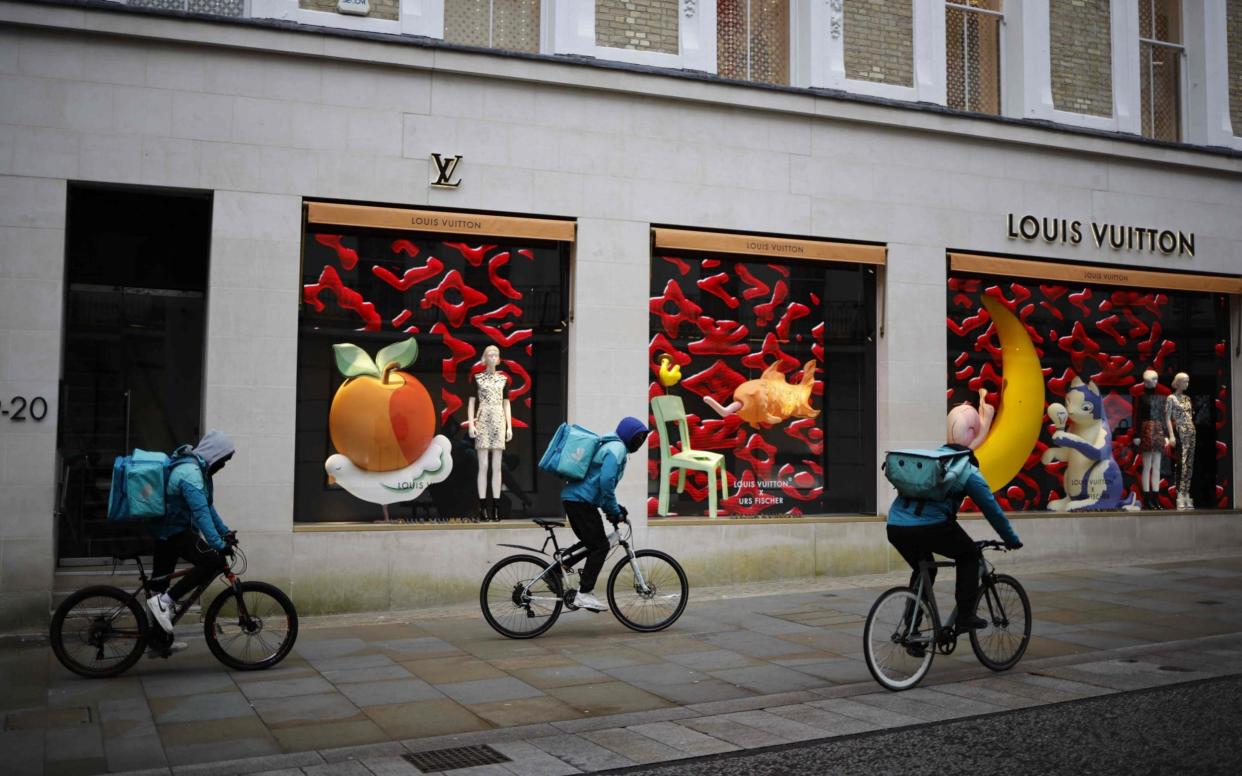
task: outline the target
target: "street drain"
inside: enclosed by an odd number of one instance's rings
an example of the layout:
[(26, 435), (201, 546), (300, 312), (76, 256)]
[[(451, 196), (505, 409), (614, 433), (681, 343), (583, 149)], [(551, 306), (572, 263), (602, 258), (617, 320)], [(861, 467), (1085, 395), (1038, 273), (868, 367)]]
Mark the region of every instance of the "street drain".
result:
[(1160, 666), (1159, 665), (1157, 670), (1169, 672), (1179, 672), (1186, 673), (1193, 672), (1194, 669), (1179, 666), (1164, 665)]
[(1224, 603), (1218, 600), (1203, 600), (1195, 602), (1198, 604), (1208, 606), (1222, 605)]
[(448, 771), (477, 766), (510, 762), (510, 758), (486, 745), (450, 748), (407, 754), (402, 757), (424, 773)]

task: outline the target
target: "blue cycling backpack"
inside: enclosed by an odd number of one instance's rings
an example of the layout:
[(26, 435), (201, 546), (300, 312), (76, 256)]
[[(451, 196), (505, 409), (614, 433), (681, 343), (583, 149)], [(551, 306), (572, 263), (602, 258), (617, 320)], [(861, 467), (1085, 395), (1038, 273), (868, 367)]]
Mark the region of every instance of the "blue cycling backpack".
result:
[[(897, 490), (900, 496), (921, 502), (961, 497), (967, 481), (975, 469), (970, 460), (970, 452), (955, 450), (920, 450), (908, 449), (887, 452), (882, 468), (887, 479)], [(916, 512), (921, 514), (922, 504)]]
[(167, 507), (166, 493), (169, 474), (174, 466), (192, 458), (185, 457), (187, 446), (174, 451), (175, 458), (163, 453), (135, 449), (131, 456), (119, 456), (115, 459), (109, 497), (108, 519), (112, 521), (135, 521), (156, 519), (165, 516)]
[(601, 443), (601, 436), (576, 424), (562, 423), (558, 428), (538, 464), (538, 468), (568, 481), (579, 481), (585, 478), (591, 463)]

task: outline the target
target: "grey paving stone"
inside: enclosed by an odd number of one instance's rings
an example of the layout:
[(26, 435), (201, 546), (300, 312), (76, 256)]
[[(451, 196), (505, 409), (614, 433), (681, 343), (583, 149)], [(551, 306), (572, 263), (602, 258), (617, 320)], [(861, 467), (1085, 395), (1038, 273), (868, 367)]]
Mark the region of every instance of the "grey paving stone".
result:
[(656, 663), (605, 669), (604, 673), (622, 681), (633, 684), (655, 684), (659, 685), (668, 684), (686, 684), (707, 678), (706, 673), (671, 662)]
[(154, 715), (155, 723), (162, 724), (185, 722), (199, 722), (249, 716), (254, 713), (249, 702), (240, 692), (234, 690), (230, 692), (222, 692), (168, 699), (168, 705)]
[(835, 698), (822, 701), (808, 702), (807, 705), (837, 714), (861, 720), (875, 725), (880, 728), (892, 728), (924, 723), (923, 719), (903, 713), (891, 711), (861, 702), (857, 699), (866, 696), (856, 696), (851, 698)]
[(938, 692), (934, 688), (917, 687), (901, 693), (901, 698), (928, 703), (933, 706), (940, 707), (956, 712), (958, 716), (968, 716), (993, 713), (1003, 710), (1007, 707), (989, 703), (978, 699), (967, 698), (957, 695)]
[(766, 708), (770, 706), (780, 706), (822, 699), (818, 694), (808, 691), (797, 691), (795, 692), (779, 693), (751, 696), (722, 701), (694, 704), (684, 707), (688, 710), (704, 716), (711, 716)]
[(462, 651), (452, 644), (439, 638), (429, 637), (420, 637), (372, 642), (373, 647), (389, 651), (402, 653), (417, 656), (426, 656), (458, 653)]
[(280, 769), (281, 765), (255, 765), (251, 760), (281, 755), (280, 745), (270, 736), (260, 737), (249, 737), (182, 745), (165, 745), (165, 753), (177, 776), (184, 776), (186, 768), (200, 768), (190, 772), (191, 776), (222, 776), (258, 772), (265, 770)]
[(714, 634), (704, 637), (704, 641), (719, 648), (736, 652), (753, 657), (770, 658), (807, 652), (806, 647), (775, 637), (741, 631), (733, 631)]
[(895, 694), (871, 694), (855, 697), (856, 701), (895, 713), (917, 717), (925, 721), (941, 721), (967, 715), (947, 705), (936, 705), (909, 697), (909, 691)]
[(580, 734), (580, 736), (638, 763), (646, 764), (686, 758), (686, 753), (634, 731), (622, 728), (610, 728)]
[(820, 686), (824, 683), (821, 679), (780, 666), (768, 664), (742, 668), (711, 671), (712, 676), (723, 681), (763, 694), (797, 691)]
[(308, 695), (285, 698), (257, 699), (254, 703), (254, 709), (268, 726), (275, 727), (293, 723), (324, 722), (349, 719), (360, 715), (359, 709), (341, 694), (328, 694)]
[(303, 767), (302, 771), (308, 776), (373, 776), (372, 772), (361, 762), (354, 760), (346, 760)]
[(481, 744), (491, 745), (498, 742), (517, 741), (559, 735), (565, 732), (550, 724), (541, 723), (532, 725), (519, 726), (404, 740), (400, 743), (411, 752), (431, 751), (437, 749), (467, 746)]
[(510, 762), (502, 763), (503, 767), (519, 776), (566, 776), (580, 772), (578, 769), (526, 742), (515, 741), (492, 744), (493, 749), (510, 758)]
[(299, 768), (288, 768), (286, 769), (282, 769), (263, 771), (255, 774), (251, 774), (251, 776), (304, 776), (303, 770)]
[(753, 727), (729, 718), (725, 715), (718, 715), (684, 720), (678, 723), (704, 734), (744, 749), (778, 745), (788, 743), (788, 740), (765, 730)]
[(1007, 677), (993, 677), (963, 682), (968, 686), (975, 686), (996, 691), (1011, 693), (1029, 698), (1040, 703), (1057, 703), (1091, 696), (1082, 693), (1068, 692), (1047, 686), (1019, 680), (1016, 674)]
[(138, 770), (165, 767), (167, 762), (162, 743), (153, 725), (147, 735), (112, 737), (104, 739), (105, 758), (110, 772)]
[(398, 742), (393, 741), (382, 743), (343, 747), (318, 751), (325, 762), (336, 762), (344, 760), (365, 760), (373, 758), (399, 757), (407, 752), (406, 748)]
[(1086, 697), (1108, 694), (1111, 692), (1108, 688), (1082, 682), (1074, 681), (1033, 673), (1021, 673), (1013, 675), (1016, 680), (1025, 684)]
[(266, 771), (290, 769), (323, 764), (323, 759), (314, 751), (284, 754), (274, 754), (237, 759), (176, 766), (172, 769), (175, 776), (223, 776), (227, 774), (256, 774)]
[(476, 766), (458, 769), (448, 772), (456, 776), (512, 776), (512, 772), (502, 765), (495, 764), (491, 765)]
[(355, 638), (330, 639), (322, 640), (309, 640), (305, 632), (294, 648), (296, 653), (312, 661), (348, 656), (371, 648), (371, 645), (361, 639)]
[(880, 729), (877, 724), (812, 706), (808, 704), (794, 704), (764, 709), (770, 714), (800, 723), (816, 729), (824, 736), (848, 735)]
[(1063, 632), (1056, 635), (1056, 640), (1104, 650), (1109, 650), (1151, 644), (1149, 640), (1123, 636), (1113, 633), (1085, 630)]
[(497, 678), (435, 685), (436, 689), (458, 702), (464, 704), (478, 704), (496, 701), (503, 701), (542, 696), (543, 692), (513, 677), (501, 677)]
[(407, 679), (416, 678), (405, 667), (396, 664), (392, 665), (350, 669), (330, 670), (322, 672), (323, 678), (334, 684), (372, 682)]
[(674, 722), (659, 722), (632, 726), (628, 729), (639, 733), (693, 756), (713, 754), (731, 751), (736, 751), (739, 747), (698, 732)]
[(671, 662), (699, 671), (703, 671), (745, 667), (753, 664), (753, 660), (737, 652), (721, 649), (714, 649), (705, 651), (668, 655), (666, 659)]
[(646, 711), (634, 712), (553, 722), (551, 726), (559, 732), (575, 733), (619, 727), (650, 722), (671, 721), (695, 717), (699, 714), (687, 707), (671, 707)]
[(334, 686), (319, 676), (269, 681), (249, 682), (239, 685), (242, 692), (252, 700), (260, 699), (281, 698), (331, 692), (335, 690)]
[(582, 771), (590, 772), (634, 765), (634, 761), (579, 736), (566, 734), (532, 739), (528, 743)]
[(697, 704), (728, 700), (758, 694), (713, 677), (686, 684), (669, 684), (665, 685), (633, 682), (631, 684), (674, 703), (681, 705)]
[(357, 706), (364, 707), (404, 703), (444, 697), (439, 691), (423, 680), (411, 678), (403, 680), (380, 682), (371, 682), (339, 685), (338, 690)]
[(361, 762), (376, 776), (421, 776), (421, 771), (399, 756), (365, 758)]
[(45, 757), (50, 762), (60, 762), (74, 760), (82, 760), (105, 757), (103, 744), (102, 731), (99, 725), (82, 725), (71, 728), (50, 728), (45, 731)]
[(141, 677), (145, 695), (149, 698), (162, 698), (195, 695), (237, 690), (236, 686), (229, 674), (216, 671), (217, 672), (187, 673), (174, 673), (146, 674)]
[(826, 660), (810, 660), (804, 659), (790, 660), (776, 659), (774, 663), (805, 674), (830, 682), (839, 683), (868, 681), (870, 677), (865, 664), (861, 661), (844, 658), (835, 658)]
[(101, 722), (137, 722), (152, 719), (151, 710), (145, 698), (124, 698), (122, 699), (100, 701), (98, 705)]
[(820, 729), (786, 717), (776, 715), (764, 710), (757, 710), (723, 715), (723, 719), (734, 721), (762, 730), (792, 742), (810, 740), (825, 737), (825, 733)]
[(937, 685), (927, 688), (935, 691), (980, 701), (1004, 708), (1023, 708), (1038, 705), (1039, 701), (1025, 696), (975, 685), (954, 682)]

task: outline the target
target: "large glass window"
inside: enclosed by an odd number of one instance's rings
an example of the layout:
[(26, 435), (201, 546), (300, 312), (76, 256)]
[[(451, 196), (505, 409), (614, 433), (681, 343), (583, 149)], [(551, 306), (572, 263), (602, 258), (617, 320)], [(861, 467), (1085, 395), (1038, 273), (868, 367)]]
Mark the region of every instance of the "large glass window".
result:
[(998, 115), (1001, 111), (1001, 30), (1003, 22), (1002, 0), (947, 0), (945, 9), (947, 98), (950, 108)]
[(541, 0), (444, 0), (444, 39), (449, 42), (476, 46), (528, 52), (538, 52), (540, 47), (540, 12)]
[[(295, 520), (305, 522), (397, 520), (420, 522), (471, 519), (478, 515), (478, 456), (464, 423), (470, 401), (480, 396), (474, 376), (484, 369), (484, 348), (497, 345), (512, 415), (513, 439), (503, 446), (501, 517), (559, 514), (559, 483), (536, 471), (535, 463), (566, 412), (567, 243), (310, 224), (304, 238), (297, 385)], [(375, 401), (341, 398), (345, 378), (336, 345), (354, 345), (371, 360), (383, 349), (412, 339), (417, 342), (417, 358), (399, 369), (424, 387), (432, 409), (398, 407), (397, 399), (376, 398), (383, 406), (373, 413)], [(341, 473), (328, 476), (328, 458), (346, 453), (348, 475), (366, 479), (370, 472), (398, 470), (425, 451), (412, 448), (405, 440), (442, 435), (451, 449), (452, 470), (447, 480), (431, 485), (411, 500), (388, 500), (387, 508), (351, 494)], [(337, 449), (335, 442), (345, 443), (337, 423), (366, 428), (374, 442), (348, 442), (349, 450)], [(375, 380), (365, 373), (354, 380)]]
[[(692, 448), (723, 454), (729, 497), (718, 504), (718, 515), (739, 516), (875, 513), (875, 453), (874, 268), (862, 265), (816, 261), (778, 261), (754, 256), (657, 250), (651, 264), (650, 340), (651, 396), (680, 396), (687, 415)], [(690, 471), (684, 494), (676, 495), (679, 473), (671, 473), (669, 515), (702, 516), (708, 513), (707, 474)], [(656, 515), (662, 449), (653, 433), (649, 460), (650, 514)], [(672, 453), (685, 447), (672, 430), (668, 431)]]
[(1181, 71), (1183, 51), (1181, 9), (1180, 0), (1139, 0), (1139, 27), (1142, 133), (1146, 137), (1175, 142), (1181, 139)]
[[(995, 449), (977, 451), (986, 469), (1011, 442), (1018, 457), (1008, 482), (990, 482), (1003, 509), (1071, 511), (1152, 508), (1144, 505), (1144, 455), (1158, 483), (1154, 496), (1162, 509), (1176, 508), (1187, 495), (1195, 508), (1228, 508), (1232, 497), (1228, 297), (1219, 294), (1047, 281), (1027, 281), (952, 272), (948, 285), (948, 407), (977, 402), (982, 388), (999, 411), (986, 441)], [(1169, 413), (1178, 445), (1165, 446), (1167, 433), (1154, 440), (1143, 428), (1154, 402), (1158, 419)], [(1026, 336), (1038, 359), (1036, 366), (1007, 360)], [(1184, 400), (1172, 397), (1177, 375), (1185, 373), (1189, 381)], [(1157, 375), (1158, 385), (1149, 393), (1142, 380), (1149, 369)], [(1021, 401), (1033, 402), (1033, 417), (1018, 407)], [(1069, 413), (1058, 423), (1059, 406)], [(1018, 392), (1000, 399), (1004, 389)], [(1086, 499), (1071, 505), (1067, 498)], [(1023, 368), (1041, 373), (1023, 375)]]
[(790, 54), (790, 21), (788, 0), (717, 0), (718, 73), (721, 77), (781, 84), (789, 84)]

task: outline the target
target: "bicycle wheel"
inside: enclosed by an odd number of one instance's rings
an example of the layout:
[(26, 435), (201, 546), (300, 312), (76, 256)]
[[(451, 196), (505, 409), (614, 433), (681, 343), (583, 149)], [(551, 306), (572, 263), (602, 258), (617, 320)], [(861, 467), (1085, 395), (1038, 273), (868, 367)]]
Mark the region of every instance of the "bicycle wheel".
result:
[(298, 632), (298, 617), (292, 601), (278, 588), (265, 582), (247, 581), (225, 589), (212, 601), (203, 618), (204, 635), (210, 651), (222, 663), (235, 670), (261, 670), (277, 665), (286, 657), (294, 645)]
[(1017, 580), (1007, 575), (997, 574), (992, 584), (986, 584), (982, 587), (976, 608), (976, 615), (988, 622), (987, 627), (971, 631), (970, 638), (973, 651), (982, 664), (993, 671), (1004, 671), (1014, 666), (1022, 657), (1029, 643), (1031, 628), (1030, 606), (1028, 596)]
[(148, 621), (139, 600), (121, 589), (109, 586), (91, 586), (78, 591), (61, 603), (52, 617), (49, 635), (53, 652), (64, 667), (81, 676), (89, 678), (105, 678), (119, 675), (134, 665), (141, 657), (148, 639)]
[(931, 611), (926, 601), (919, 599), (908, 587), (897, 587), (882, 593), (871, 609), (864, 624), (864, 653), (867, 666), (873, 677), (880, 685), (891, 691), (908, 689), (917, 685), (929, 670), (935, 653), (933, 623)]
[(555, 622), (562, 610), (563, 596), (561, 581), (555, 569), (547, 571), (551, 562), (529, 555), (516, 555), (502, 559), (491, 568), (483, 580), (480, 591), (480, 603), (483, 614), (489, 625), (500, 634), (513, 639), (526, 639), (535, 637), (547, 631)]
[[(675, 559), (660, 551), (646, 549), (635, 552), (633, 561), (626, 556), (613, 568), (608, 580), (606, 590), (610, 608), (619, 621), (630, 629), (641, 632), (656, 632), (669, 627), (681, 616), (688, 602), (688, 582), (684, 571)], [(642, 585), (635, 567), (641, 573)]]

